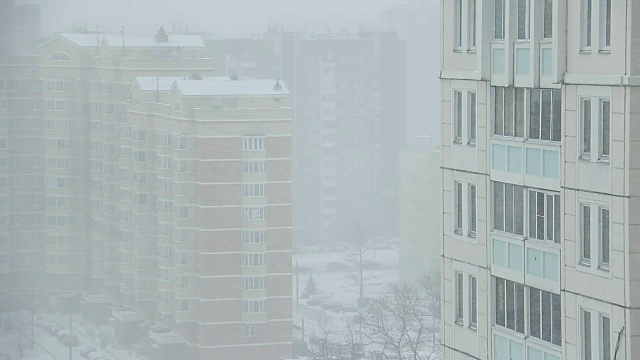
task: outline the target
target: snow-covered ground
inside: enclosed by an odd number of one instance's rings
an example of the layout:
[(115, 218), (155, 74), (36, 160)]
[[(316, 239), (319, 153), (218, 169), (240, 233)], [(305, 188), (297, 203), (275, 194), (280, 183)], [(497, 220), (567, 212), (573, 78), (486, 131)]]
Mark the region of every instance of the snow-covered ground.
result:
[(71, 332), (69, 328), (69, 317), (60, 313), (35, 316), (33, 331), (35, 346), (31, 351), (31, 313), (24, 311), (3, 314), (3, 324), (12, 323), (11, 327), (3, 326), (0, 336), (0, 358), (20, 359), (19, 354), (19, 347), (24, 348), (23, 359), (44, 360), (69, 359), (69, 348), (65, 345), (51, 333), (43, 329), (42, 325), (49, 324), (55, 324), (62, 328), (65, 332), (74, 334), (78, 337), (79, 345), (71, 348), (71, 359), (86, 359), (80, 355), (83, 348), (93, 347), (97, 350), (92, 356), (107, 360), (133, 360), (137, 359), (135, 355), (127, 351), (116, 349), (110, 346), (101, 346), (101, 337), (108, 342), (112, 330), (109, 326), (97, 327), (85, 322), (80, 314), (74, 314)]
[[(307, 299), (301, 299), (297, 307), (294, 302), (294, 312), (296, 320), (296, 325), (301, 326), (304, 317), (305, 339), (315, 332), (318, 336), (323, 330), (329, 330), (336, 337), (340, 337), (345, 328), (345, 322), (357, 313), (357, 303), (359, 296), (359, 287), (353, 278), (357, 271), (357, 267), (350, 259), (349, 251), (342, 252), (318, 253), (308, 253), (295, 255), (294, 262), (300, 269), (297, 282), (294, 274), (293, 289), (299, 286), (299, 293), (301, 297), (311, 276), (315, 280), (319, 295), (333, 300), (332, 304), (336, 302), (344, 305), (346, 310), (336, 311), (324, 309), (320, 306), (310, 306)], [(364, 271), (364, 298), (373, 298), (387, 291), (390, 284), (397, 283), (399, 279), (398, 265), (399, 253), (397, 248), (393, 247), (382, 250), (368, 250), (365, 254), (365, 260), (370, 264), (370, 268)]]

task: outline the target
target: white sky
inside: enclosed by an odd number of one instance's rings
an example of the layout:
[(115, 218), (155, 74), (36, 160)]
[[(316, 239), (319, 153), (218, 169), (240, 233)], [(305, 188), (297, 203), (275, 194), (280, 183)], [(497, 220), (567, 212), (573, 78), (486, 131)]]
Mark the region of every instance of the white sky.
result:
[(170, 29), (174, 21), (189, 24), (189, 30), (205, 30), (221, 36), (245, 35), (251, 32), (264, 31), (269, 23), (283, 24), (286, 30), (294, 30), (304, 27), (310, 30), (326, 31), (329, 26), (334, 30), (348, 26), (352, 28), (361, 23), (372, 24), (382, 8), (402, 0), (174, 0), (51, 0), (56, 4), (44, 9), (43, 18), (47, 19), (47, 31), (67, 31), (72, 21), (84, 21), (93, 29), (96, 24), (109, 26), (115, 30), (124, 24), (126, 30), (135, 33), (146, 33), (153, 32), (160, 26)]

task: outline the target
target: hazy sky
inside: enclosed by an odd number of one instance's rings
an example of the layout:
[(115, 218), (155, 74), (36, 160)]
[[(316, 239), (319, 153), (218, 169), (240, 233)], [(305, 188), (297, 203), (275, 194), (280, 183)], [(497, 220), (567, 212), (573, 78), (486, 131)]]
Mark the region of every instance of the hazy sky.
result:
[(372, 24), (382, 8), (402, 0), (181, 0), (55, 0), (59, 3), (46, 9), (43, 18), (48, 18), (47, 31), (67, 31), (72, 21), (85, 21), (92, 29), (97, 24), (115, 29), (123, 25), (127, 31), (134, 33), (150, 33), (162, 25), (170, 30), (174, 21), (188, 24), (190, 30), (204, 30), (222, 36), (241, 35), (264, 30), (269, 23), (279, 23), (289, 30), (305, 27), (310, 30), (325, 31), (328, 26), (334, 29), (345, 26), (355, 27), (360, 23)]

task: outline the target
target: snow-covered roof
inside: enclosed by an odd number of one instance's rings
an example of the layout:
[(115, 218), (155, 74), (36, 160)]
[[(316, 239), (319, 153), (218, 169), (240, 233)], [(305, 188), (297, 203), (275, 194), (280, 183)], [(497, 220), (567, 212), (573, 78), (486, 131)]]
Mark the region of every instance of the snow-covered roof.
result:
[[(125, 47), (150, 48), (162, 47), (173, 48), (177, 47), (190, 48), (203, 48), (205, 47), (204, 43), (199, 35), (180, 34), (176, 35), (168, 35), (168, 41), (159, 43), (154, 35), (140, 36), (125, 36)], [(110, 46), (122, 46), (122, 35), (108, 34), (103, 36)]]
[(289, 95), (289, 91), (285, 85), (280, 83), (281, 89), (275, 90), (276, 81), (268, 79), (234, 80), (227, 78), (215, 78), (211, 80), (180, 80), (176, 81), (174, 86), (178, 89), (183, 96), (231, 96), (254, 95), (260, 95), (264, 96), (271, 95)]
[(182, 80), (186, 77), (172, 77), (166, 76), (164, 77), (136, 77), (136, 81), (139, 86), (141, 91), (157, 91), (155, 90), (164, 91), (169, 91), (172, 87), (175, 81)]
[(73, 43), (78, 46), (83, 47), (97, 47), (98, 43), (102, 41), (102, 35), (91, 34), (77, 33), (59, 33), (58, 35), (63, 38)]

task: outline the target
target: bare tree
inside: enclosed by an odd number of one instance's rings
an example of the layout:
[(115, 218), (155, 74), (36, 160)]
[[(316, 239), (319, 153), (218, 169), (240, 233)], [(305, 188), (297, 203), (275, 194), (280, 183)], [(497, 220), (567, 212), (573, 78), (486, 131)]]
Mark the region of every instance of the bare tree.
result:
[(361, 317), (362, 335), (369, 345), (380, 350), (386, 359), (394, 358), (400, 360), (427, 360), (436, 358), (439, 354), (441, 348), (426, 340), (439, 332), (439, 326), (434, 325), (433, 315), (426, 297), (422, 295), (416, 286), (394, 284), (390, 286), (388, 293), (371, 300)]
[(418, 282), (419, 289), (423, 292), (426, 301), (431, 314), (438, 323), (439, 324), (441, 320), (441, 308), (440, 285), (440, 273), (431, 273), (427, 274), (425, 273), (419, 277)]
[(352, 250), (346, 253), (346, 261), (354, 265), (355, 271), (347, 275), (347, 278), (355, 285), (359, 288), (359, 305), (364, 297), (364, 289), (366, 285), (373, 277), (365, 275), (365, 272), (367, 264), (367, 259), (366, 259), (371, 241), (367, 233), (362, 227), (359, 222), (355, 224), (352, 240)]

